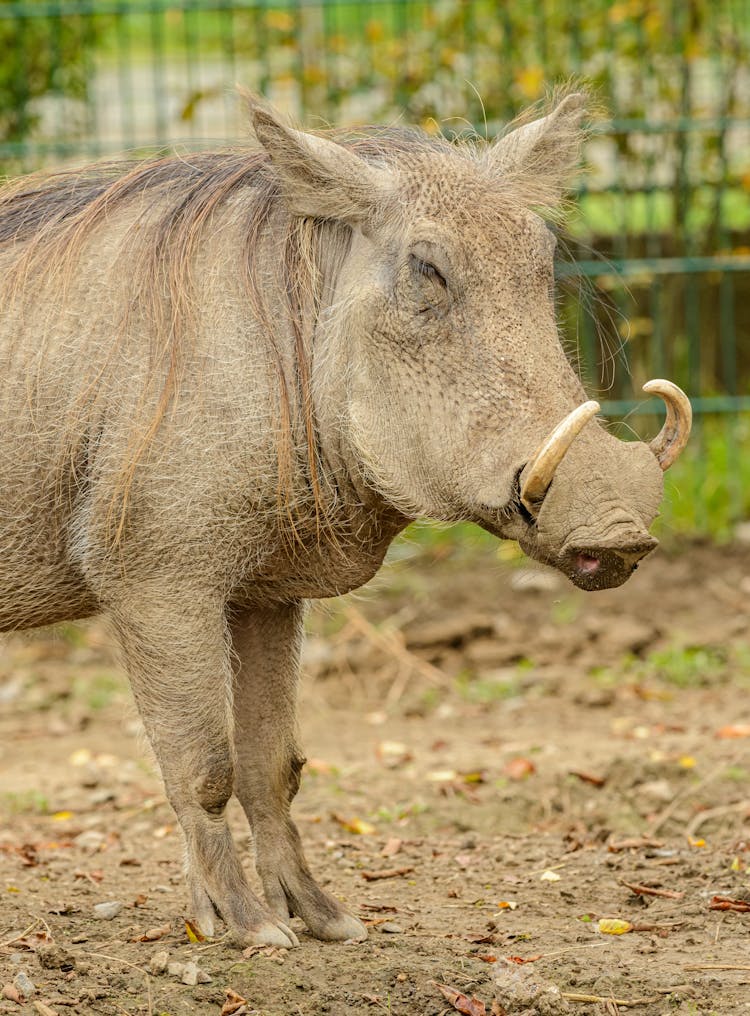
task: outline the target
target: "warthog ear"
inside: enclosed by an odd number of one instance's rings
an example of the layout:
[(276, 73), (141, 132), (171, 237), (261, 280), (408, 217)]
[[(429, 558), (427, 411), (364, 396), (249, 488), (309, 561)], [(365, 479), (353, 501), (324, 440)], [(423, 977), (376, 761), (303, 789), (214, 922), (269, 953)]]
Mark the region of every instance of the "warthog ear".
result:
[(585, 134), (581, 126), (588, 97), (585, 93), (572, 93), (564, 97), (549, 114), (539, 119), (520, 123), (497, 140), (488, 151), (488, 161), (493, 170), (504, 177), (517, 178), (528, 186), (530, 191), (538, 190), (542, 199), (557, 200), (562, 196), (579, 164), (582, 144)]
[(322, 136), (297, 130), (282, 122), (276, 111), (254, 96), (245, 92), (255, 135), (270, 157), (278, 176), (284, 198), (293, 214), (318, 218), (339, 220), (354, 223), (367, 219), (386, 196), (391, 188), (392, 177), (387, 169), (370, 164), (339, 143)]

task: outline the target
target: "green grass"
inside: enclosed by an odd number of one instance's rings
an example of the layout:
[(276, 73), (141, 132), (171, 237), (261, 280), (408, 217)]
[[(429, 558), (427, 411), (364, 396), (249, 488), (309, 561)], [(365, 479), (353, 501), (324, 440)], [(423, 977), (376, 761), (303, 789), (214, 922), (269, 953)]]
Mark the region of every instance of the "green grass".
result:
[(730, 679), (737, 688), (750, 688), (750, 672), (747, 665), (750, 654), (750, 645), (740, 643), (726, 648), (714, 645), (686, 644), (675, 643), (665, 648), (653, 651), (643, 658), (628, 655), (615, 667), (594, 668), (589, 673), (589, 677), (602, 687), (615, 687), (625, 684), (636, 684), (655, 683), (679, 689), (710, 688)]
[(77, 678), (73, 681), (72, 694), (75, 699), (84, 703), (92, 711), (102, 710), (124, 695), (126, 690), (126, 685), (122, 674), (116, 671), (100, 671), (94, 675)]
[(677, 535), (698, 534), (707, 535), (719, 542), (726, 542), (732, 537), (736, 523), (750, 516), (750, 456), (746, 453), (750, 445), (750, 414), (718, 414), (713, 418), (698, 420), (689, 445), (681, 457), (665, 475), (665, 494), (660, 517), (653, 530), (662, 539)]
[(0, 796), (0, 811), (8, 815), (23, 815), (27, 814), (38, 815), (45, 815), (50, 813), (50, 807), (47, 797), (40, 791), (35, 789), (26, 791), (12, 792), (3, 792)]

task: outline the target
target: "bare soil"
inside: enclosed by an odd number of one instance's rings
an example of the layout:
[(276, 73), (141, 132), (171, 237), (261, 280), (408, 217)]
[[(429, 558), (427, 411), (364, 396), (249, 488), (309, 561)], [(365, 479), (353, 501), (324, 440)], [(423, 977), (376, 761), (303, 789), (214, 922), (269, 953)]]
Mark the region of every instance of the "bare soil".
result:
[[(693, 546), (652, 557), (624, 588), (597, 594), (580, 594), (555, 575), (500, 556), (485, 545), (459, 551), (405, 549), (367, 592), (313, 609), (302, 694), (301, 733), (309, 760), (295, 809), (312, 868), (371, 928), (366, 944), (324, 944), (310, 938), (296, 919), (300, 949), (245, 954), (222, 941), (189, 941), (179, 833), (148, 755), (124, 679), (115, 662), (102, 624), (8, 639), (0, 666), (0, 1012), (24, 1014), (185, 1014), (256, 1013), (266, 1016), (491, 1014), (633, 1013), (731, 1016), (750, 1012), (750, 708), (750, 547)], [(252, 879), (252, 852), (238, 807), (230, 816)], [(192, 969), (153, 973), (165, 963), (195, 963), (211, 980), (187, 985)], [(115, 917), (96, 917), (95, 905), (122, 903)]]

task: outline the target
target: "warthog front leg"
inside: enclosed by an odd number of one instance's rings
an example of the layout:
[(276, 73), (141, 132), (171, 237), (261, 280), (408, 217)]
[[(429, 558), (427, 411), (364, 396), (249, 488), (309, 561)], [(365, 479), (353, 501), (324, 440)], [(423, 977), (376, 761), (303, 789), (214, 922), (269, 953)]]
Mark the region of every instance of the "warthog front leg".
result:
[(198, 596), (176, 596), (172, 590), (137, 587), (110, 607), (139, 710), (162, 772), (168, 798), (183, 831), (186, 845), (186, 874), (192, 902), (192, 915), (204, 933), (212, 935), (216, 912), (224, 919), (233, 938), (241, 945), (261, 944), (288, 947), (298, 944), (295, 934), (250, 891), (223, 811), (233, 791), (234, 771), (231, 707), (231, 666), (229, 662), (229, 638), (223, 604)]
[(234, 698), (236, 770), (235, 790), (252, 826), (257, 868), (269, 907), (284, 922), (291, 913), (300, 916), (314, 936), (326, 940), (363, 939), (367, 929), (335, 899), (318, 886), (308, 868), (297, 829), (290, 816), (290, 806), (298, 787), (303, 761), (296, 744), (296, 697), (303, 624), (303, 609), (300, 603), (234, 614), (231, 626), (236, 665)]

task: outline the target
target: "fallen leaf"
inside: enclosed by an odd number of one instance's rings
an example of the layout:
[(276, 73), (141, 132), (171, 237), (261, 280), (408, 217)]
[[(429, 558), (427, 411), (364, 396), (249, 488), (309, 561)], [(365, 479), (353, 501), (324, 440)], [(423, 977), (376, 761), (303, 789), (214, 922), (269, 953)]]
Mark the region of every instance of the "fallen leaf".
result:
[(333, 812), (332, 817), (342, 828), (351, 833), (359, 835), (370, 835), (376, 833), (376, 827), (370, 823), (357, 817), (349, 819)]
[(133, 902), (133, 907), (141, 907), (145, 905), (148, 901), (148, 897), (143, 893), (139, 893), (136, 897)]
[(194, 943), (205, 942), (205, 937), (195, 923), (185, 918), (185, 928), (188, 940)]
[(79, 767), (87, 765), (93, 761), (93, 756), (90, 750), (86, 748), (81, 748), (70, 754), (68, 761), (72, 766)]
[(715, 736), (720, 739), (736, 739), (750, 737), (750, 724), (729, 724), (718, 729)]
[(246, 999), (232, 989), (227, 987), (226, 992), (226, 1000), (221, 1008), (220, 1016), (231, 1016), (247, 1004)]
[(375, 755), (379, 762), (387, 768), (396, 768), (413, 760), (413, 753), (402, 743), (388, 740), (377, 743), (375, 750)]
[(243, 950), (242, 954), (244, 958), (249, 959), (260, 955), (268, 958), (279, 964), (283, 964), (287, 949), (283, 947), (279, 947), (268, 945), (252, 945)]
[(487, 1011), (484, 1003), (475, 997), (470, 998), (458, 990), (448, 985), (438, 983), (434, 982), (444, 996), (458, 1012), (464, 1014), (464, 1016), (487, 1016)]
[(512, 911), (518, 908), (518, 903), (515, 901), (505, 901), (499, 901), (497, 904), (498, 909), (503, 910), (508, 909)]
[(631, 849), (638, 849), (648, 847), (658, 849), (664, 847), (664, 841), (655, 839), (648, 837), (634, 837), (620, 841), (614, 841), (607, 844), (608, 851), (615, 853)]
[(379, 871), (361, 871), (361, 877), (369, 882), (403, 876), (414, 871), (414, 866), (406, 866), (400, 868), (386, 869)]
[(575, 776), (583, 782), (585, 782), (597, 787), (603, 787), (606, 783), (606, 779), (584, 771), (574, 770), (570, 770), (570, 775)]
[(536, 766), (530, 759), (523, 757), (516, 757), (507, 761), (503, 767), (503, 774), (512, 780), (517, 781), (522, 780), (536, 773)]
[(713, 896), (709, 908), (710, 910), (731, 911), (743, 913), (750, 913), (750, 900), (740, 899), (733, 899), (729, 897), (717, 896)]
[(380, 852), (381, 856), (386, 857), (390, 857), (395, 855), (401, 850), (403, 840), (393, 837), (388, 839)]
[(79, 879), (91, 881), (94, 885), (101, 883), (104, 877), (104, 872), (101, 870), (95, 870), (88, 872), (81, 870), (76, 870), (74, 873), (74, 879)]
[(458, 775), (459, 780), (467, 784), (479, 784), (487, 782), (487, 775), (485, 771), (479, 770), (473, 771), (463, 772)]
[(523, 958), (518, 956), (506, 956), (505, 959), (506, 961), (511, 962), (515, 964), (521, 965), (534, 962), (542, 957), (543, 954), (538, 954), (527, 958)]
[(1, 993), (2, 997), (20, 1005), (25, 1001), (25, 998), (12, 983), (6, 983), (3, 987)]
[(702, 848), (706, 847), (706, 843), (705, 839), (701, 838), (695, 838), (691, 836), (686, 837), (690, 846), (696, 848)]
[(435, 770), (427, 773), (426, 778), (429, 782), (448, 783), (455, 781), (457, 777), (456, 771), (451, 769), (444, 769), (442, 770)]
[(621, 935), (631, 931), (634, 927), (630, 922), (620, 919), (600, 919), (598, 922), (598, 929), (601, 934)]
[(64, 810), (53, 813), (50, 818), (54, 821), (66, 821), (74, 817), (74, 812), (67, 810)]
[[(131, 940), (134, 942), (151, 942), (159, 940), (170, 932), (171, 926), (168, 924), (163, 926), (152, 928), (148, 930), (142, 935)], [(203, 937), (194, 939), (190, 938), (190, 931), (187, 931), (188, 937), (191, 941), (204, 941)], [(188, 922), (186, 922), (186, 931), (187, 927)]]

